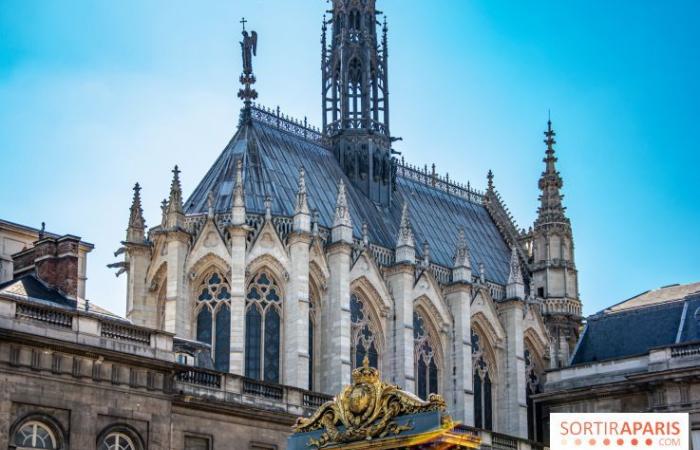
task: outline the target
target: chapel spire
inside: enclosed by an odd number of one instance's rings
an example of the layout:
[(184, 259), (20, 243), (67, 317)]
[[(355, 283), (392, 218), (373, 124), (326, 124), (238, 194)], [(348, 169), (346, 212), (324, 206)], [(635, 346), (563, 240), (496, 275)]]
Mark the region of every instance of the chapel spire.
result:
[[(323, 21), (322, 32), (322, 104), (323, 132), (329, 139), (337, 160), (352, 183), (375, 203), (389, 207), (394, 183), (395, 162), (392, 156), (389, 123), (387, 27), (376, 19), (381, 13), (375, 9), (375, 0), (333, 0), (332, 18)], [(326, 29), (331, 24), (331, 37), (327, 40)]]
[(352, 244), (353, 240), (352, 231), (352, 221), (350, 216), (346, 193), (345, 184), (341, 178), (338, 185), (338, 193), (336, 203), (334, 220), (331, 232), (331, 238), (332, 242), (343, 242)]
[(396, 246), (396, 262), (402, 262), (415, 263), (415, 244), (413, 232), (411, 228), (408, 206), (408, 202), (404, 202), (402, 209), (402, 214), (399, 228)]
[(570, 220), (566, 217), (561, 192), (563, 181), (556, 167), (557, 159), (554, 148), (556, 134), (552, 126), (551, 119), (547, 121), (547, 129), (544, 133), (546, 147), (544, 160), (545, 166), (538, 183), (540, 191), (538, 214), (532, 230), (527, 237), (531, 243), (530, 261), (531, 273), (529, 291), (531, 296), (542, 300), (542, 310), (545, 323), (554, 343), (551, 353), (551, 367), (562, 367), (568, 363), (568, 358), (578, 339), (581, 320), (582, 305), (578, 294), (578, 276), (575, 264), (573, 235)]
[(145, 236), (144, 232), (145, 228), (145, 220), (143, 216), (143, 212), (140, 193), (141, 188), (138, 182), (134, 185), (133, 192), (134, 190), (127, 232), (127, 242), (142, 242)]
[(545, 137), (544, 142), (547, 146), (544, 159), (545, 169), (540, 178), (538, 185), (541, 192), (539, 199), (541, 203), (538, 209), (538, 216), (534, 226), (549, 223), (565, 223), (569, 221), (565, 216), (565, 209), (562, 204), (562, 200), (563, 196), (560, 191), (563, 185), (563, 181), (559, 173), (556, 169), (556, 163), (558, 159), (555, 155), (554, 145), (556, 144), (555, 138), (556, 134), (552, 127), (551, 119), (547, 121), (547, 131), (544, 132)]
[(166, 212), (167, 218), (167, 226), (171, 228), (176, 228), (184, 226), (184, 216), (182, 196), (182, 190), (179, 175), (181, 172), (176, 164), (172, 171), (173, 177), (171, 182), (170, 193)]
[(238, 159), (236, 163), (236, 175), (232, 198), (232, 225), (243, 225), (246, 221), (246, 213), (244, 193), (243, 168), (243, 164), (242, 159)]

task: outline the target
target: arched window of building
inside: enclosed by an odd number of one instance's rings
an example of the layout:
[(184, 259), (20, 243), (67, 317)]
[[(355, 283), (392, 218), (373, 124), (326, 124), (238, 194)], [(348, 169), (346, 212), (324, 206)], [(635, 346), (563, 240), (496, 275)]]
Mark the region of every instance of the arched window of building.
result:
[(128, 425), (118, 425), (114, 426), (111, 426), (99, 434), (97, 441), (97, 450), (143, 450), (144, 446), (142, 440), (136, 431)]
[(309, 310), (308, 333), (308, 350), (309, 354), (308, 369), (308, 390), (314, 390), (316, 362), (319, 353), (315, 347), (317, 343), (315, 338), (317, 334), (316, 330), (320, 322), (319, 301), (315, 290), (310, 282), (309, 287)]
[(433, 338), (428, 330), (424, 317), (418, 311), (414, 311), (413, 317), (414, 337), (414, 360), (416, 387), (416, 394), (423, 399), (427, 399), (430, 393), (438, 393), (438, 364), (436, 360), (435, 345)]
[(131, 438), (124, 433), (116, 432), (111, 432), (104, 437), (101, 442), (97, 450), (137, 450)]
[(48, 425), (36, 420), (32, 420), (22, 424), (14, 434), (13, 441), (14, 446), (19, 450), (26, 449), (46, 449), (53, 450), (58, 449), (58, 441), (56, 436)]
[(493, 403), (492, 380), (494, 376), (493, 369), (487, 359), (484, 350), (485, 343), (482, 340), (481, 336), (472, 328), (471, 338), (472, 346), (473, 382), (475, 427), (489, 430), (493, 430)]
[(212, 346), (212, 356), (216, 369), (227, 373), (229, 369), (230, 339), (230, 285), (221, 272), (217, 271), (212, 271), (205, 276), (196, 291), (196, 337), (198, 341), (206, 343)]
[(281, 327), (281, 307), (282, 293), (272, 277), (265, 272), (260, 272), (249, 285), (246, 298), (245, 345), (246, 354), (245, 359), (245, 376), (252, 378), (261, 379), (268, 382), (279, 383)]
[(354, 368), (362, 366), (364, 357), (367, 356), (371, 367), (378, 368), (379, 360), (378, 342), (376, 340), (378, 335), (375, 325), (371, 319), (369, 308), (365, 301), (353, 293), (351, 297), (350, 307), (351, 311), (351, 360)]
[(525, 365), (526, 387), (527, 418), (528, 430), (528, 438), (534, 440), (543, 438), (541, 424), (542, 424), (540, 407), (535, 405), (532, 396), (542, 392), (540, 377), (540, 369), (535, 359), (535, 355), (526, 343), (524, 354)]

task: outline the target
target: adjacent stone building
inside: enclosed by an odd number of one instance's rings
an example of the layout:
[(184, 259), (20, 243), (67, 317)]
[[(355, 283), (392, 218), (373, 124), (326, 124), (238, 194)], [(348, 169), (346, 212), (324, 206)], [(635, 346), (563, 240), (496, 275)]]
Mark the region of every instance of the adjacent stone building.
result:
[(693, 448), (700, 448), (700, 339), (700, 282), (686, 285), (674, 285), (646, 292), (612, 306), (589, 317), (577, 347), (572, 355), (571, 366), (547, 372), (544, 392), (534, 397), (538, 408), (543, 411), (543, 441), (548, 439), (548, 418), (550, 413), (565, 412), (581, 413), (612, 412), (690, 412)]

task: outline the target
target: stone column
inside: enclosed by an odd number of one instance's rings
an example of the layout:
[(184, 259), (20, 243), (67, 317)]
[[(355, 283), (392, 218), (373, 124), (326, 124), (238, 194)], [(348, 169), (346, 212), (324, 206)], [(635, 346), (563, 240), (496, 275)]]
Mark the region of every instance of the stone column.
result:
[(148, 303), (145, 283), (147, 270), (150, 263), (150, 249), (146, 244), (126, 243), (127, 249), (127, 254), (126, 259), (128, 263), (127, 284), (127, 307), (128, 305), (127, 318), (137, 325), (155, 328), (158, 326), (157, 315), (157, 305)]
[(458, 282), (448, 286), (446, 293), (446, 300), (453, 316), (454, 324), (452, 339), (454, 375), (450, 367), (444, 367), (449, 373), (449, 379), (453, 383), (446, 387), (452, 390), (452, 404), (447, 405), (454, 419), (470, 426), (474, 426), (474, 406), (471, 334), (471, 303), (472, 289), (471, 284), (464, 282)]
[(191, 319), (188, 298), (185, 287), (185, 278), (184, 269), (185, 261), (187, 256), (189, 236), (183, 231), (177, 230), (167, 232), (167, 276), (164, 329), (169, 332), (173, 333), (180, 337), (188, 339), (191, 338), (190, 331)]
[(322, 334), (322, 365), (321, 390), (325, 393), (333, 395), (339, 393), (343, 386), (350, 383), (351, 367), (350, 355), (351, 351), (350, 281), (351, 246), (346, 242), (338, 242), (331, 245), (328, 251), (329, 276), (328, 285), (328, 300), (323, 309)]
[(527, 438), (526, 376), (525, 371), (523, 332), (523, 323), (524, 305), (521, 299), (509, 299), (498, 303), (498, 312), (500, 320), (504, 327), (506, 334), (506, 347), (502, 367), (505, 372), (502, 378), (506, 383), (502, 386), (501, 403), (497, 405), (499, 411), (498, 416), (499, 424), (498, 431), (518, 437)]
[(230, 310), (231, 315), (230, 326), (230, 343), (229, 372), (235, 374), (244, 375), (244, 358), (245, 342), (244, 329), (245, 317), (246, 273), (246, 239), (248, 228), (243, 224), (241, 225), (233, 225), (229, 227), (229, 231), (231, 238), (231, 262), (230, 285), (231, 289)]
[(415, 393), (414, 343), (413, 318), (413, 300), (412, 295), (415, 278), (415, 265), (408, 262), (401, 262), (392, 267), (387, 274), (387, 280), (394, 302), (394, 328), (393, 332), (394, 342), (394, 347), (393, 381), (407, 391)]
[(285, 300), (284, 328), (285, 332), (284, 355), (284, 384), (305, 389), (311, 389), (308, 385), (309, 375), (309, 289), (309, 246), (311, 242), (311, 235), (306, 232), (295, 232), (290, 234), (288, 239), (291, 265)]

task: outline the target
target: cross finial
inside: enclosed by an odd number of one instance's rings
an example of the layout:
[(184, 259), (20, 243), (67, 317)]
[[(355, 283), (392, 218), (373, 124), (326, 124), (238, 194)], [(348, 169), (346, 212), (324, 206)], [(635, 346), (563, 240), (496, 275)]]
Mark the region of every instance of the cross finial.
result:
[(179, 177), (179, 175), (181, 172), (176, 164), (174, 168), (172, 171), (175, 177)]
[(242, 30), (245, 31), (245, 23), (247, 23), (247, 20), (243, 17), (240, 22), (242, 25)]

